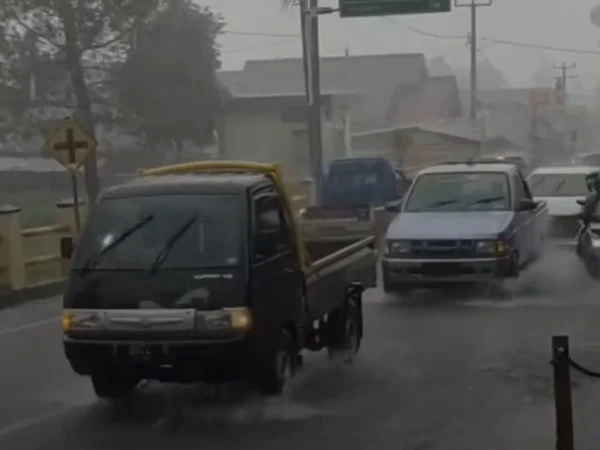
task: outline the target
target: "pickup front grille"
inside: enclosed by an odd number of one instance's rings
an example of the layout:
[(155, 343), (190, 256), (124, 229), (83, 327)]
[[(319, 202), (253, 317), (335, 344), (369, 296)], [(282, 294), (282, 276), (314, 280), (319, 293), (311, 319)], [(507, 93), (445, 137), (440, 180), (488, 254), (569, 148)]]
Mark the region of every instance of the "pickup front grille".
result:
[(579, 219), (575, 216), (562, 216), (558, 217), (551, 217), (548, 225), (547, 234), (548, 238), (567, 239), (576, 238), (581, 226)]
[(459, 258), (467, 258), (474, 257), (476, 254), (474, 240), (415, 240), (411, 242), (411, 256), (417, 258), (437, 258), (442, 259), (446, 258), (450, 259)]

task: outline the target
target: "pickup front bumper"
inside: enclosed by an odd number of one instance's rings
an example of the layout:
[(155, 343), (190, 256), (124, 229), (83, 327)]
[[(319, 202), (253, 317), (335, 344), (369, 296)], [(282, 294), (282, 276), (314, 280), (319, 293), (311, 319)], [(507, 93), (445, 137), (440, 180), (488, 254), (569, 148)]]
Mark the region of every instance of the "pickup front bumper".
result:
[(391, 288), (404, 289), (414, 287), (431, 287), (437, 285), (460, 283), (486, 283), (496, 279), (509, 277), (511, 270), (509, 258), (435, 259), (408, 259), (383, 257), (382, 262), (382, 274), (386, 289)]

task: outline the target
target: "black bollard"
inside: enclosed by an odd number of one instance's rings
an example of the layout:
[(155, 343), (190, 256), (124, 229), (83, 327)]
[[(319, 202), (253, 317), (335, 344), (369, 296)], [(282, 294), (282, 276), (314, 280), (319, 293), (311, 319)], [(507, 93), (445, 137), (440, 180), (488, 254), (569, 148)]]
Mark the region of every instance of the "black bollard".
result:
[(570, 367), (569, 342), (568, 335), (552, 336), (552, 357), (555, 407), (556, 433), (556, 450), (574, 450), (574, 438), (573, 421)]

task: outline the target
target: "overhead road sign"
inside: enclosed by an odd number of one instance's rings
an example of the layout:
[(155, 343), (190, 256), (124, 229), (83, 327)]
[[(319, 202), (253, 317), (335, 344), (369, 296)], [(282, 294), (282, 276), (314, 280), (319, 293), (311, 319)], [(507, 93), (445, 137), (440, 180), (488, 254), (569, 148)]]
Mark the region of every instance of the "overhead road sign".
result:
[(407, 15), (451, 12), (451, 0), (339, 0), (339, 9), (340, 17), (345, 18), (395, 15)]

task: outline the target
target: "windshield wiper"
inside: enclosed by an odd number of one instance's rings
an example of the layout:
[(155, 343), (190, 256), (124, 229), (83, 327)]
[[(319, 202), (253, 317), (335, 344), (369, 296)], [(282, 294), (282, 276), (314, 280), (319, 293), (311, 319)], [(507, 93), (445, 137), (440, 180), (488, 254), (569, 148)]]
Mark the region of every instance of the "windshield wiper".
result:
[(134, 233), (145, 226), (154, 219), (154, 215), (152, 214), (146, 216), (136, 223), (122, 232), (118, 237), (104, 248), (97, 254), (87, 259), (80, 270), (82, 277), (99, 264), (104, 255), (114, 248), (119, 245)]
[(448, 199), (446, 200), (442, 200), (430, 203), (430, 204), (424, 206), (425, 209), (436, 208), (449, 205), (452, 204), (457, 203), (458, 200), (454, 199)]
[(176, 243), (185, 233), (198, 219), (198, 215), (193, 215), (178, 229), (168, 238), (164, 246), (157, 255), (151, 266), (148, 271), (151, 275), (157, 272), (166, 259), (171, 250)]
[(496, 196), (492, 197), (485, 197), (472, 202), (467, 205), (467, 207), (480, 204), (485, 204), (500, 201), (506, 198), (505, 196)]
[(564, 179), (563, 179), (554, 187), (553, 192), (554, 194), (558, 193), (562, 186), (565, 184), (566, 180)]

